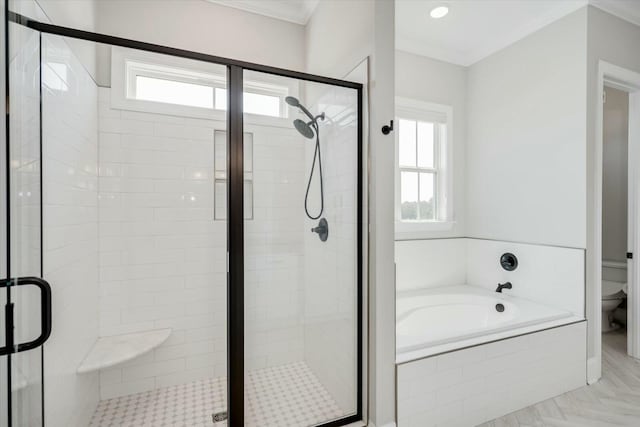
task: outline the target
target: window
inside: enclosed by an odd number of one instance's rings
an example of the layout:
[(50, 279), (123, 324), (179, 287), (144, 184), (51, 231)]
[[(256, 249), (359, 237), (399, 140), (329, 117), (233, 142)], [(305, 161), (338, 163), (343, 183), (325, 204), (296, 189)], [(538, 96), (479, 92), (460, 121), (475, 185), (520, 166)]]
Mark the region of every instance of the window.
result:
[(213, 97), (214, 91), (212, 87), (204, 85), (144, 76), (138, 74), (135, 78), (135, 99), (181, 105), (213, 109)]
[[(132, 100), (156, 102), (203, 109), (225, 111), (227, 107), (227, 97), (226, 82), (224, 76), (193, 71), (191, 70), (126, 60), (127, 98)], [(262, 82), (245, 82), (246, 90), (243, 97), (244, 113), (273, 117), (286, 117), (287, 110), (284, 106), (284, 99), (289, 93), (288, 87)]]
[(397, 103), (396, 163), (396, 231), (400, 233), (410, 233), (412, 237), (418, 232), (449, 228), (452, 224), (451, 183), (450, 145), (452, 112), (450, 107), (398, 98)]
[[(227, 176), (226, 131), (215, 131), (214, 140), (214, 220), (227, 220)], [(244, 162), (244, 219), (253, 219), (253, 133), (244, 133), (244, 142), (243, 146)]]

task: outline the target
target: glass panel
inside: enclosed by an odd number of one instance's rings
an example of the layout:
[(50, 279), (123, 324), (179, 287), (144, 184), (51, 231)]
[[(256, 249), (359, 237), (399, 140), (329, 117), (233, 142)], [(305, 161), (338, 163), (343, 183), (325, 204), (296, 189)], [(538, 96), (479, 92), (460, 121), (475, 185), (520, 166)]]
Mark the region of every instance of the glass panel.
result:
[(417, 122), (403, 119), (399, 119), (399, 162), (400, 166), (412, 167), (416, 167), (416, 123)]
[(417, 145), (418, 155), (418, 167), (423, 167), (434, 168), (434, 155), (435, 151), (434, 140), (434, 124), (429, 122), (418, 122), (417, 127), (417, 135), (418, 141)]
[[(253, 145), (253, 191), (254, 217), (245, 226), (245, 426), (282, 425), (309, 426), (348, 416), (356, 412), (358, 362), (357, 357), (357, 178), (358, 169), (357, 92), (353, 90), (282, 78), (283, 86), (297, 88), (301, 102), (315, 116), (323, 112), (327, 117), (311, 127), (315, 136), (319, 128), (319, 153), (322, 164), (322, 178), (317, 158), (306, 202), (305, 193), (316, 150), (316, 138), (307, 139), (293, 127), (293, 120), (300, 118), (308, 122), (309, 118), (297, 108), (287, 106), (289, 121), (252, 121), (252, 115), (244, 115), (245, 132), (252, 134), (252, 140), (245, 139), (245, 153), (251, 141)], [(245, 70), (245, 82), (273, 81), (273, 77)], [(319, 233), (310, 231), (324, 223), (328, 223), (328, 235), (324, 242)], [(266, 420), (265, 408), (278, 408), (277, 419)], [(305, 205), (309, 214), (317, 219), (309, 218), (305, 212)]]
[[(47, 426), (89, 425), (92, 417), (113, 417), (112, 410), (124, 415), (110, 421), (119, 425), (157, 424), (166, 412), (173, 414), (170, 423), (190, 425), (211, 424), (212, 414), (226, 411), (227, 322), (226, 295), (227, 280), (226, 269), (227, 223), (213, 218), (227, 207), (217, 201), (226, 197), (227, 181), (215, 179), (216, 166), (227, 167), (215, 157), (224, 148), (226, 122), (222, 120), (168, 116), (151, 111), (126, 111), (109, 101), (114, 94), (125, 95), (125, 65), (116, 56), (143, 55), (155, 64), (164, 64), (213, 75), (225, 75), (227, 67), (42, 34), (42, 67), (52, 69), (42, 87), (42, 121), (44, 177), (44, 276), (52, 285), (54, 330), (44, 353), (47, 412)], [(99, 338), (117, 336), (131, 347), (160, 329), (169, 335), (165, 341), (130, 361), (79, 375), (76, 371)], [(139, 78), (139, 89), (149, 90), (147, 99), (212, 107), (212, 92), (207, 93), (209, 105), (204, 100), (209, 87)], [(188, 392), (190, 402), (200, 402), (198, 411), (176, 399), (165, 400), (163, 396), (177, 396)], [(144, 393), (147, 405), (124, 411), (125, 403), (138, 398)], [(203, 96), (198, 99), (190, 89)]]
[[(245, 91), (243, 97), (244, 111), (245, 113), (268, 116), (275, 117), (281, 117), (280, 104), (280, 97), (271, 95), (268, 95)], [(216, 105), (216, 109), (222, 110), (226, 110), (226, 104), (227, 90), (222, 88), (215, 88)]]
[(138, 75), (136, 78), (136, 86), (135, 95), (136, 99), (190, 106), (213, 109), (213, 88), (209, 86), (199, 85), (191, 83), (142, 76)]
[(418, 173), (414, 172), (407, 172), (403, 171), (401, 174), (401, 220), (418, 220)]
[[(9, 153), (8, 165), (10, 174), (9, 207), (11, 221), (9, 225), (11, 262), (9, 276), (13, 278), (28, 276), (41, 277), (41, 178), (39, 90), (40, 86), (40, 46), (37, 32), (12, 23), (9, 27), (11, 45), (9, 71), (10, 118)], [(42, 424), (42, 368), (41, 364), (42, 348), (32, 350), (11, 355), (11, 397), (12, 421), (14, 426), (33, 426)], [(10, 298), (14, 305), (14, 344), (27, 342), (37, 338), (40, 332), (40, 294), (31, 287), (12, 287)], [(7, 363), (9, 357), (2, 357), (2, 364)], [(2, 380), (2, 388), (6, 388), (7, 381)], [(7, 260), (3, 250), (2, 264)], [(4, 414), (2, 422), (8, 420)], [(6, 406), (4, 399), (0, 406)]]
[(435, 181), (433, 173), (420, 173), (420, 206), (419, 211), (421, 220), (435, 220), (435, 193), (434, 188)]

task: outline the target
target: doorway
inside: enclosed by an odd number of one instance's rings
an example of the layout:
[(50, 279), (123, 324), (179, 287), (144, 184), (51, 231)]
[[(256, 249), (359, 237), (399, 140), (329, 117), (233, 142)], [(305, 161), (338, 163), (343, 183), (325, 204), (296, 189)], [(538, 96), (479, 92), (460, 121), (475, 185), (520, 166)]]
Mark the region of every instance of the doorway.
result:
[(640, 304), (638, 254), (640, 240), (638, 219), (639, 209), (638, 160), (640, 153), (640, 74), (602, 61), (599, 63), (598, 84), (598, 94), (601, 101), (597, 107), (595, 163), (595, 206), (594, 250), (588, 262), (593, 266), (593, 288), (587, 290), (592, 294), (591, 321), (593, 326), (590, 337), (595, 345), (596, 358), (589, 360), (588, 371), (589, 384), (597, 381), (601, 375), (602, 345), (603, 333), (608, 334), (608, 342), (626, 343), (626, 352), (631, 357), (640, 358)]

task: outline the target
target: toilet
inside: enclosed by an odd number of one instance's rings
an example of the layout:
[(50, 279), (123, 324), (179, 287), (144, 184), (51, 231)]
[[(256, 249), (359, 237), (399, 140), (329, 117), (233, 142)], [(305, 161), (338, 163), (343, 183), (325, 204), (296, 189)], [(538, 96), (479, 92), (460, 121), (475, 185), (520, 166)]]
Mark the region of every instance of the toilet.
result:
[(603, 280), (602, 283), (602, 331), (605, 332), (619, 328), (614, 324), (612, 322), (613, 312), (626, 298), (626, 283), (613, 281)]

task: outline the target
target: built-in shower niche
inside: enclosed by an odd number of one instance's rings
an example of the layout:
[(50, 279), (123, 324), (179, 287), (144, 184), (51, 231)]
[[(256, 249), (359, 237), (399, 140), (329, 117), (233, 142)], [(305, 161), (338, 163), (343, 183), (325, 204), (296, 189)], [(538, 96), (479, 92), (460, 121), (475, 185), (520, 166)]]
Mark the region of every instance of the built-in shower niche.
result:
[[(227, 157), (227, 70), (224, 66), (117, 47), (75, 41), (44, 34), (43, 39), (43, 133), (45, 182), (50, 186), (45, 201), (45, 270), (56, 292), (62, 292), (61, 283), (71, 282), (83, 303), (63, 313), (63, 305), (54, 305), (54, 318), (62, 319), (48, 344), (47, 375), (66, 379), (67, 393), (52, 394), (48, 403), (66, 410), (49, 414), (51, 425), (127, 423), (133, 418), (159, 422), (156, 406), (163, 406), (171, 416), (192, 423), (210, 423), (212, 414), (227, 411)], [(279, 402), (286, 402), (302, 424), (317, 424), (357, 413), (357, 294), (358, 156), (357, 91), (253, 72), (245, 71), (244, 164), (245, 424), (277, 423), (283, 416)], [(314, 114), (326, 112), (316, 131), (321, 135), (323, 217), (331, 228), (326, 242), (310, 230), (319, 223), (305, 214), (305, 197), (308, 212), (319, 212), (319, 165), (309, 182), (316, 141), (303, 137), (292, 123), (300, 113), (284, 101), (287, 96), (296, 96)], [(84, 255), (82, 281), (66, 276), (66, 262), (80, 262)], [(200, 403), (196, 408), (183, 405), (185, 396)], [(123, 413), (132, 399), (138, 402), (134, 412)]]

